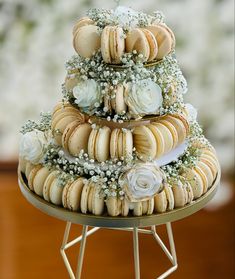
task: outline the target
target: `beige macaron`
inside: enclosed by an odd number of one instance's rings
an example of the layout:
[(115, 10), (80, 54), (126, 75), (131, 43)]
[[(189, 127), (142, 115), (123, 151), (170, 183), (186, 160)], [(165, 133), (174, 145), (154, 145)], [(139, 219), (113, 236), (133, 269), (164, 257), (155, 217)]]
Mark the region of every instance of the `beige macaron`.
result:
[(121, 62), (121, 58), (124, 53), (125, 49), (125, 44), (124, 33), (122, 28), (118, 26), (106, 26), (103, 30), (101, 36), (101, 52), (103, 59), (106, 63), (120, 64)]
[(164, 191), (166, 195), (167, 203), (167, 210), (173, 210), (175, 205), (174, 200), (174, 195), (172, 189), (173, 188), (168, 185), (165, 185), (164, 187)]
[(156, 144), (156, 153), (155, 157), (157, 158), (161, 157), (164, 153), (165, 147), (164, 138), (160, 130), (156, 125), (150, 124), (146, 126), (151, 130), (151, 131), (153, 134), (155, 138)]
[(154, 212), (159, 213), (161, 213), (166, 212), (168, 205), (168, 203), (166, 193), (163, 189), (162, 191), (154, 196)]
[(125, 113), (127, 109), (127, 106), (124, 99), (124, 93), (125, 87), (123, 85), (119, 84), (116, 88), (115, 98), (114, 98), (111, 100), (111, 104), (113, 109), (117, 114), (121, 115)]
[(74, 130), (68, 140), (68, 150), (70, 154), (74, 156), (78, 156), (81, 150), (85, 150), (83, 151), (87, 153), (88, 145), (88, 141), (90, 133), (92, 129), (90, 124), (86, 123), (83, 124), (79, 125), (74, 129)]
[(110, 155), (112, 159), (117, 159), (119, 158), (118, 153), (118, 137), (120, 132), (121, 134), (121, 129), (113, 129), (111, 133), (110, 142)]
[(72, 182), (68, 182), (65, 186), (63, 190), (62, 197), (62, 203), (64, 207), (73, 211), (80, 211), (81, 196), (84, 184), (84, 179), (80, 177), (78, 178)]
[(133, 136), (131, 130), (127, 129), (122, 129), (122, 154), (125, 160), (125, 158), (130, 158), (132, 156), (133, 148)]
[(117, 216), (121, 213), (122, 201), (116, 197), (110, 197), (105, 201), (106, 203), (108, 214), (109, 216), (113, 216), (113, 217)]
[(208, 181), (208, 188), (210, 188), (212, 186), (214, 179), (213, 173), (208, 165), (202, 161), (199, 161), (197, 164), (197, 165), (206, 176)]
[(175, 207), (176, 208), (182, 207), (186, 205), (188, 201), (188, 194), (185, 188), (182, 183), (177, 184), (179, 185), (173, 185), (172, 188), (173, 193), (174, 197), (174, 201)]
[(33, 187), (34, 181), (34, 179), (37, 173), (42, 167), (42, 165), (35, 165), (30, 172), (28, 178), (28, 185), (30, 189), (34, 191), (34, 185)]
[(171, 132), (173, 140), (173, 147), (171, 148), (176, 148), (174, 147), (178, 146), (178, 134), (176, 129), (174, 125), (170, 122), (164, 119), (160, 119), (159, 122), (160, 123), (167, 127), (170, 132)]
[(215, 178), (218, 171), (218, 164), (216, 160), (210, 156), (209, 156), (206, 154), (202, 154), (200, 158), (200, 161), (206, 164), (210, 169), (213, 175), (213, 179)]
[(73, 28), (73, 32), (72, 30), (73, 35), (75, 35), (78, 29), (83, 26), (87, 25), (91, 25), (94, 24), (93, 20), (92, 20), (88, 17), (82, 17), (82, 18), (78, 20), (75, 24)]
[(157, 58), (158, 50), (158, 46), (157, 41), (155, 37), (152, 32), (151, 33), (148, 29), (142, 28), (144, 29), (141, 29), (145, 35), (147, 39), (149, 45), (150, 51), (150, 53), (148, 59), (149, 62), (155, 60)]
[(165, 25), (160, 24), (156, 25), (153, 25), (145, 27), (153, 34), (157, 41), (158, 49), (157, 57), (155, 57), (159, 60), (161, 59), (171, 52), (174, 47), (175, 43), (175, 42), (172, 37), (172, 33), (169, 32)]
[(143, 201), (142, 202), (142, 215), (151, 215), (153, 213), (154, 209), (154, 198), (150, 198), (149, 200)]
[(169, 129), (163, 124), (159, 122), (152, 122), (152, 126), (153, 124), (159, 131), (161, 133), (164, 140), (164, 154), (169, 153), (173, 148), (174, 144), (174, 140), (172, 135)]
[(78, 75), (73, 74), (73, 75), (66, 76), (65, 78), (64, 85), (66, 90), (68, 91), (72, 91), (74, 87), (78, 85), (79, 81)]
[(182, 120), (172, 115), (167, 115), (163, 118), (167, 121), (172, 124), (175, 128), (177, 132), (178, 140), (178, 144), (179, 144), (183, 143), (187, 136), (189, 131), (189, 129), (187, 130), (185, 126), (187, 124), (184, 124)]
[(134, 202), (133, 205), (134, 206), (133, 209), (133, 215), (136, 216), (142, 216), (143, 214), (143, 206), (141, 201), (137, 202)]
[(80, 206), (81, 208), (81, 212), (85, 214), (88, 213), (88, 199), (90, 190), (92, 186), (91, 185), (90, 181), (88, 180), (87, 180), (84, 185), (82, 190), (81, 197), (81, 202)]
[(143, 60), (146, 61), (149, 59), (150, 55), (150, 48), (148, 40), (145, 35), (145, 33), (140, 29), (142, 28), (134, 28), (127, 34), (125, 44), (126, 42), (126, 51), (130, 53), (135, 50), (139, 53), (143, 55)]
[(104, 211), (105, 206), (104, 208), (105, 202), (104, 204), (104, 199), (100, 194), (100, 188), (99, 184), (98, 187), (94, 182), (90, 182), (92, 183), (92, 185), (89, 192), (88, 201), (88, 206), (89, 212), (90, 212), (95, 215), (102, 215)]
[(96, 128), (92, 129), (92, 130), (89, 136), (88, 143), (88, 152), (89, 158), (94, 159), (95, 159), (95, 146), (96, 138), (98, 133), (98, 129)]
[(62, 145), (64, 149), (68, 151), (68, 142), (70, 137), (76, 128), (81, 124), (82, 124), (80, 120), (75, 120), (73, 121), (67, 125), (62, 135)]
[(182, 175), (191, 186), (193, 192), (194, 198), (195, 199), (199, 198), (203, 194), (204, 190), (204, 184), (202, 179), (200, 175), (193, 169), (187, 168)]
[(50, 188), (52, 184), (52, 183), (56, 178), (58, 175), (58, 171), (55, 170), (53, 171), (49, 174), (45, 180), (43, 187), (43, 197), (46, 201), (50, 202)]
[(110, 156), (110, 140), (111, 130), (109, 127), (105, 126), (104, 126), (100, 128), (99, 128), (96, 136), (95, 143), (95, 157), (98, 162), (103, 162), (107, 160)]
[(76, 52), (81, 56), (85, 58), (89, 58), (93, 55), (100, 49), (101, 43), (101, 36), (100, 36), (98, 27), (94, 25), (84, 25), (81, 27), (79, 27), (74, 35), (73, 40), (73, 45)]
[(133, 144), (136, 149), (137, 153), (139, 158), (144, 161), (148, 161), (150, 159), (154, 159), (155, 156), (157, 152), (157, 146), (155, 138), (152, 132), (148, 127), (144, 126), (137, 126), (139, 127), (135, 127), (133, 131)]
[(199, 174), (202, 179), (203, 183), (203, 194), (207, 192), (209, 185), (208, 177), (207, 177), (205, 173), (198, 164), (194, 167), (194, 170)]
[(124, 197), (121, 201), (121, 215), (125, 217), (128, 216), (129, 212), (129, 201), (125, 198)]
[(55, 178), (52, 182), (49, 188), (49, 196), (50, 202), (56, 205), (62, 205), (62, 197), (63, 187), (64, 186), (60, 185), (58, 178)]
[(43, 187), (46, 179), (50, 173), (50, 172), (48, 168), (44, 166), (45, 167), (40, 168), (37, 172), (34, 178), (33, 183), (33, 188), (35, 193), (40, 196), (43, 197)]
[(32, 164), (29, 160), (26, 164), (25, 169), (25, 175), (28, 180), (29, 176), (29, 175), (31, 171), (35, 166), (36, 165)]

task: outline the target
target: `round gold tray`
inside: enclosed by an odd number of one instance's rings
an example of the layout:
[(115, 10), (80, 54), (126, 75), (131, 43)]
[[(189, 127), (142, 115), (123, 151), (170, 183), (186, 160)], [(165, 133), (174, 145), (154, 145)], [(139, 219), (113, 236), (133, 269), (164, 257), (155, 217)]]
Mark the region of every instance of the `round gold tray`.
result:
[(97, 227), (111, 227), (116, 228), (139, 227), (146, 227), (148, 226), (164, 224), (168, 222), (171, 222), (182, 219), (198, 211), (204, 207), (214, 196), (217, 190), (219, 184), (220, 178), (220, 170), (211, 188), (201, 197), (192, 203), (182, 208), (172, 210), (164, 213), (154, 214), (149, 216), (133, 217), (123, 217), (97, 216), (89, 214), (84, 214), (77, 212), (73, 212), (66, 209), (62, 207), (54, 205), (44, 200), (44, 199), (37, 195), (28, 188), (26, 179), (19, 170), (18, 173), (18, 180), (20, 188), (22, 193), (29, 202), (37, 208), (43, 212), (49, 215), (59, 219), (77, 224), (87, 225)]

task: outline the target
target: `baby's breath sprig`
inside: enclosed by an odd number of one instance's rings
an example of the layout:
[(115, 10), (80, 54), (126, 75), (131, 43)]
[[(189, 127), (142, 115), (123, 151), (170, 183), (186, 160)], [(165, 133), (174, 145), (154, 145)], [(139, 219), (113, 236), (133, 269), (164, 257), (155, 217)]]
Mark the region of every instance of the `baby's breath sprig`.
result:
[(45, 113), (43, 112), (40, 113), (40, 118), (39, 122), (34, 121), (30, 120), (27, 121), (25, 125), (23, 125), (20, 131), (23, 134), (30, 132), (36, 129), (44, 132), (50, 129), (51, 123), (51, 118), (52, 116), (50, 112)]

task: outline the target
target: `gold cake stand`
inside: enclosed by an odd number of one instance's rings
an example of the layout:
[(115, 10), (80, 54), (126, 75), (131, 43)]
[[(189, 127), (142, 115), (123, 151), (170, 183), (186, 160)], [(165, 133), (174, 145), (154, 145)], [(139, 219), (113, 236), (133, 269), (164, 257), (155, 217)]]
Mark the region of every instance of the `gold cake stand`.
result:
[[(121, 217), (99, 216), (84, 214), (77, 212), (73, 212), (58, 206), (53, 205), (37, 195), (28, 188), (25, 176), (18, 170), (18, 179), (21, 192), (30, 203), (43, 212), (53, 217), (66, 221), (66, 227), (60, 251), (69, 275), (71, 279), (80, 279), (81, 277), (84, 254), (87, 236), (92, 234), (101, 228), (104, 228), (129, 231), (133, 233), (133, 244), (135, 268), (135, 279), (140, 279), (139, 245), (138, 238), (138, 233), (148, 234), (153, 236), (156, 241), (160, 246), (172, 264), (172, 267), (158, 277), (156, 279), (163, 279), (176, 270), (178, 266), (171, 224), (173, 222), (184, 218), (202, 209), (214, 196), (218, 187), (220, 179), (220, 170), (211, 188), (201, 197), (192, 203), (181, 208), (172, 210), (165, 213), (153, 214), (149, 216), (133, 217)], [(74, 273), (65, 252), (69, 248), (79, 242), (81, 241), (76, 273)], [(156, 231), (156, 226), (164, 224), (166, 226), (170, 249), (168, 249), (159, 236)], [(80, 224), (83, 226), (82, 231), (82, 235), (68, 242), (69, 235), (72, 224)], [(89, 226), (93, 228), (88, 230)]]

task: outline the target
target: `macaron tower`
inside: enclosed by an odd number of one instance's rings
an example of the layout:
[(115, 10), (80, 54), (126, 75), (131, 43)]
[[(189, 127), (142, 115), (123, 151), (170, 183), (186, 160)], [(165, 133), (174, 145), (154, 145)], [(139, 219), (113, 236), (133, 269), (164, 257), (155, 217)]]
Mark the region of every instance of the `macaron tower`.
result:
[(202, 130), (197, 121), (197, 113), (193, 106), (183, 102), (183, 96), (187, 91), (187, 83), (179, 67), (175, 53), (176, 40), (173, 32), (167, 25), (162, 14), (158, 11), (150, 15), (123, 7), (118, 7), (114, 10), (93, 9), (75, 23), (72, 33), (75, 55), (66, 62), (66, 76), (62, 88), (62, 96), (51, 112), (42, 114), (39, 122), (29, 121), (21, 128), (22, 136), (20, 142), (19, 171), (25, 178), (30, 189), (47, 202), (79, 213), (108, 216), (121, 216), (125, 217), (158, 214), (185, 206), (195, 201), (209, 190), (217, 176), (219, 169), (219, 163), (214, 149), (203, 135)]

